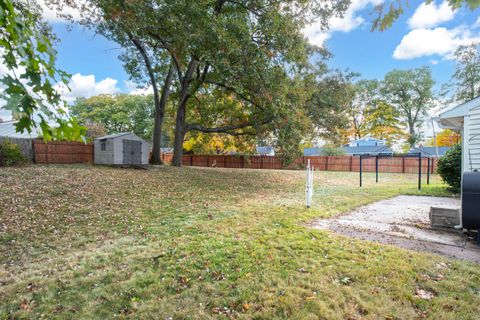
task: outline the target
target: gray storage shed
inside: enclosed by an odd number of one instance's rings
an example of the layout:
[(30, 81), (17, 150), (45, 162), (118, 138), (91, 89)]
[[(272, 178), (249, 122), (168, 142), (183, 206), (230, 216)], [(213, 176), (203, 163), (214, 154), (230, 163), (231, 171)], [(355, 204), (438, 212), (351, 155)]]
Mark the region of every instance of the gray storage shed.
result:
[(133, 133), (129, 132), (125, 133), (112, 134), (94, 139), (94, 164), (117, 165), (148, 165), (149, 155), (149, 144), (144, 140)]

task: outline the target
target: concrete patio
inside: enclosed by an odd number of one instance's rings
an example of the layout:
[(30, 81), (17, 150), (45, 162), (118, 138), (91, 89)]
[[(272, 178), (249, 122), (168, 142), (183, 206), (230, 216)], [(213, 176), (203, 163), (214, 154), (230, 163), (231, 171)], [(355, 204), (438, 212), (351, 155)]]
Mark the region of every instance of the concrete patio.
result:
[(398, 196), (393, 198), (377, 202), (357, 209), (344, 215), (334, 218), (317, 220), (312, 223), (312, 228), (331, 230), (341, 234), (365, 240), (394, 245), (408, 249), (442, 255), (452, 258), (474, 261), (480, 264), (480, 247), (460, 231), (452, 230), (435, 230), (430, 228), (429, 212), (431, 206), (439, 207), (460, 208), (460, 200), (453, 198), (414, 196)]

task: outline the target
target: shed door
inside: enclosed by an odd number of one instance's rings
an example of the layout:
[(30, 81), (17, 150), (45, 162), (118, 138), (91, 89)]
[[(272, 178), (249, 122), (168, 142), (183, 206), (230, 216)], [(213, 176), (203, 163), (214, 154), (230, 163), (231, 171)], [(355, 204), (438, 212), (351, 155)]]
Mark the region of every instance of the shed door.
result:
[(123, 164), (142, 164), (142, 160), (141, 162), (142, 156), (142, 141), (130, 140), (125, 139), (124, 141), (123, 139)]

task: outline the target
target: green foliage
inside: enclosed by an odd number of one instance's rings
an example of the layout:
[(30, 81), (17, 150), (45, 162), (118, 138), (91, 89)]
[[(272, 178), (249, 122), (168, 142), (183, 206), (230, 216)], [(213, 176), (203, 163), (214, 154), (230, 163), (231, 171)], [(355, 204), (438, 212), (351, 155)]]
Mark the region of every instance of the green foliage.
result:
[(89, 98), (78, 98), (70, 108), (71, 114), (77, 118), (80, 123), (85, 124), (93, 123), (100, 124), (106, 131), (109, 134), (124, 132), (132, 132), (149, 141), (152, 137), (154, 104), (152, 95), (129, 95), (125, 94), (115, 95), (105, 95), (94, 96)]
[[(35, 11), (35, 6), (26, 1), (0, 0), (0, 59), (8, 71), (0, 80), (6, 88), (0, 95), (7, 102), (4, 108), (10, 111), (19, 120), (15, 127), (18, 132), (25, 131), (31, 132), (32, 127), (40, 126), (46, 140), (54, 138), (50, 133), (51, 129), (48, 119), (53, 119), (63, 130), (79, 130), (68, 135), (78, 137), (81, 133), (80, 126), (65, 126), (66, 117), (65, 106), (54, 86), (58, 82), (68, 85), (69, 75), (55, 67), (56, 54), (51, 41), (55, 38), (47, 24), (41, 22), (40, 13)], [(36, 120), (35, 114), (41, 120)]]
[[(160, 0), (150, 1), (118, 2), (106, 0), (89, 0), (80, 7), (84, 23), (94, 28), (100, 33), (121, 45), (124, 50), (122, 57), (127, 71), (133, 80), (148, 82), (155, 87), (155, 83), (163, 80), (172, 66), (175, 70), (172, 85), (162, 87), (162, 95), (171, 89), (170, 101), (176, 107), (175, 152), (174, 164), (179, 164), (186, 134), (191, 131), (207, 133), (250, 134), (264, 134), (266, 130), (274, 131), (274, 118), (284, 119), (286, 108), (292, 108), (288, 81), (302, 72), (307, 73), (310, 67), (309, 59), (313, 53), (324, 57), (327, 50), (309, 44), (302, 32), (304, 26), (314, 20), (327, 28), (330, 17), (342, 14), (348, 8), (349, 0), (334, 0), (327, 7), (322, 0), (292, 0), (283, 3), (265, 0), (255, 1), (170, 1)], [(227, 109), (216, 109), (215, 105), (198, 101), (215, 91), (220, 91), (222, 95), (230, 94), (240, 105), (240, 112), (233, 114)], [(63, 0), (59, 2), (75, 6), (75, 2)], [(295, 108), (305, 108), (304, 104), (298, 104)], [(161, 27), (151, 27), (158, 25), (161, 20)]]
[(346, 153), (344, 149), (340, 147), (336, 146), (332, 144), (327, 144), (323, 146), (321, 150), (321, 155), (324, 156), (341, 156), (346, 155)]
[(456, 88), (455, 93), (455, 102), (462, 103), (473, 99), (480, 95), (480, 44), (472, 44), (470, 45), (461, 45), (455, 52), (456, 69), (452, 79)]
[(399, 117), (399, 112), (390, 104), (383, 100), (379, 99), (368, 109), (366, 116), (366, 131), (372, 136), (376, 138), (386, 140), (387, 144), (391, 145), (405, 136), (405, 134), (402, 129), (402, 123)]
[(447, 151), (445, 155), (439, 158), (437, 170), (441, 177), (443, 181), (449, 185), (449, 189), (455, 192), (460, 192), (461, 182), (461, 145), (457, 144)]
[(10, 166), (19, 165), (25, 162), (26, 160), (24, 156), (20, 147), (16, 144), (12, 143), (8, 141), (3, 141), (0, 145), (0, 166)]
[(433, 86), (435, 82), (432, 78), (431, 71), (428, 67), (423, 67), (419, 68), (406, 70), (394, 70), (386, 74), (383, 83), (381, 91), (384, 96), (387, 103), (394, 107), (399, 116), (407, 125), (409, 134), (408, 141), (412, 148), (421, 138), (421, 134), (419, 130), (423, 123), (428, 112), (433, 106), (434, 97), (433, 96)]
[(333, 72), (325, 75), (319, 79), (315, 78), (309, 80), (306, 84), (307, 90), (310, 90), (310, 97), (307, 102), (307, 113), (321, 137), (335, 144), (340, 144), (345, 142), (344, 132), (348, 130), (349, 124), (349, 117), (348, 110), (353, 98), (353, 90), (351, 80), (354, 74), (344, 74), (340, 72)]

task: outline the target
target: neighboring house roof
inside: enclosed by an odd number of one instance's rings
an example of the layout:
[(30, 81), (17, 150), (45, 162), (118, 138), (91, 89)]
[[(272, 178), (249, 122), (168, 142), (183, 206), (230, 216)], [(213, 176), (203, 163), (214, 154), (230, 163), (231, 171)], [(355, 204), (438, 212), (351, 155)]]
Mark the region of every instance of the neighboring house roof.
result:
[(0, 123), (0, 137), (18, 138), (22, 138), (31, 139), (38, 138), (40, 135), (40, 131), (36, 128), (32, 128), (31, 134), (26, 131), (22, 132), (16, 132), (16, 129), (15, 124), (19, 122), (17, 121), (6, 121), (8, 122), (4, 122)]
[(100, 137), (95, 138), (99, 140), (109, 139), (113, 139), (126, 135), (135, 134), (131, 132), (125, 132), (123, 133), (119, 133), (107, 135)]
[(344, 147), (343, 148), (347, 154), (352, 155), (374, 155), (381, 154), (388, 155), (393, 154), (393, 151), (387, 146), (381, 145), (383, 146), (358, 146), (352, 147), (348, 146)]
[(320, 156), (322, 151), (322, 148), (304, 148), (303, 156)]
[(256, 149), (257, 154), (274, 154), (274, 150), (272, 146), (257, 146)]
[[(422, 155), (423, 156), (436, 157), (436, 147), (417, 147), (409, 150), (409, 154), (415, 154), (421, 153)], [(438, 155), (441, 156), (445, 155), (446, 152), (452, 148), (450, 147), (438, 147)]]

